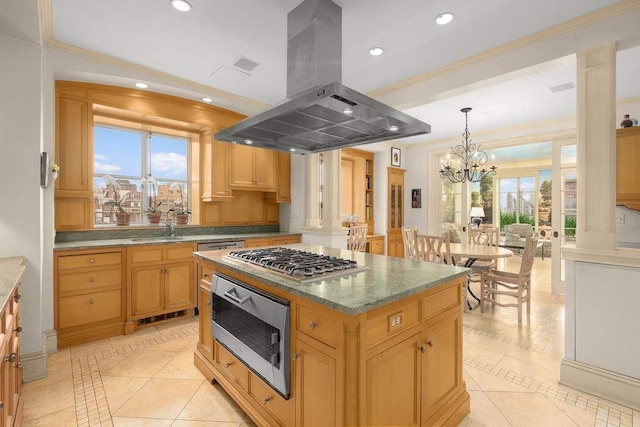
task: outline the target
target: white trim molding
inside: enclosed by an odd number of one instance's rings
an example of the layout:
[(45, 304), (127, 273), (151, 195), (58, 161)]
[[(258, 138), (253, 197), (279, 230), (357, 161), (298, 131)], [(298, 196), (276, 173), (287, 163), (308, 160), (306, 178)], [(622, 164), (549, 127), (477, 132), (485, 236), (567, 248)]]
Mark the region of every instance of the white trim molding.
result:
[(640, 380), (586, 364), (564, 358), (561, 363), (561, 367), (560, 384), (575, 388), (618, 403), (632, 408), (636, 410), (640, 410)]
[(46, 353), (40, 352), (35, 352), (37, 353), (24, 354), (19, 357), (23, 368), (23, 382), (28, 382), (47, 377), (47, 368), (48, 358)]

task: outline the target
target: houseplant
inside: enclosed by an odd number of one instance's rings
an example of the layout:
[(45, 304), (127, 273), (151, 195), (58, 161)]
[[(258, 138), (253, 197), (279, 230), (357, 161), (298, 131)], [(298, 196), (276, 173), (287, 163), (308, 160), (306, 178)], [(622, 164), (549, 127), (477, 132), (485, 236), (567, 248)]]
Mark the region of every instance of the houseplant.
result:
[(147, 217), (149, 221), (150, 224), (159, 224), (163, 213), (160, 209), (160, 206), (164, 203), (161, 201), (157, 202), (153, 202), (145, 212), (147, 213)]
[(188, 224), (188, 215), (191, 213), (188, 207), (184, 201), (184, 193), (182, 184), (177, 182), (173, 182), (170, 187), (170, 191), (177, 191), (180, 195), (180, 205), (169, 209), (169, 211), (174, 213), (177, 224)]
[(118, 182), (110, 175), (105, 175), (103, 178), (106, 186), (105, 195), (106, 197), (110, 191), (109, 187), (111, 187), (113, 194), (113, 200), (106, 201), (104, 206), (111, 206), (110, 213), (111, 215), (115, 209), (116, 222), (118, 226), (128, 226), (130, 221), (130, 213), (126, 212), (123, 206), (123, 204), (126, 198), (126, 194), (120, 197), (118, 193), (120, 186)]
[(163, 212), (159, 209), (163, 202), (161, 201), (157, 201), (157, 192), (156, 181), (150, 173), (147, 178), (142, 178), (141, 183), (141, 189), (147, 189), (148, 193), (148, 206), (145, 211), (150, 224), (159, 224)]

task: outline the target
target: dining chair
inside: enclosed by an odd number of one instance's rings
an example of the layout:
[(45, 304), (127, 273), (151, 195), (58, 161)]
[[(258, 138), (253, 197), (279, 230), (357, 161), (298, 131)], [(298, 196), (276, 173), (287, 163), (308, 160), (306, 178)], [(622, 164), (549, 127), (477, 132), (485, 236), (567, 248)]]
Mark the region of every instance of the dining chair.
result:
[(416, 234), (416, 259), (424, 261), (445, 264), (452, 264), (452, 258), (450, 252), (450, 236), (447, 232), (441, 236)]
[(419, 232), (419, 227), (410, 228), (402, 227), (402, 235), (404, 247), (404, 257), (411, 259), (417, 259), (417, 250), (416, 245), (417, 235)]
[[(499, 244), (500, 232), (498, 228), (470, 228), (468, 234), (468, 240), (469, 244), (485, 245), (490, 246), (498, 246)], [(479, 274), (493, 268), (497, 267), (497, 262), (495, 259), (489, 260), (477, 259), (472, 266), (472, 268), (475, 273), (470, 281), (480, 281)]]
[[(527, 314), (529, 317), (530, 311), (530, 296), (531, 274), (538, 237), (539, 236), (535, 235), (526, 239), (519, 272), (517, 273), (492, 269), (481, 274), (480, 306), (483, 313), (485, 302), (504, 307), (518, 307), (518, 323), (522, 323), (522, 304), (527, 303)], [(503, 301), (501, 297), (511, 297), (516, 298), (516, 302), (508, 303)]]
[(368, 226), (369, 225), (366, 224), (362, 225), (352, 225), (349, 229), (349, 233), (347, 243), (347, 249), (357, 251), (364, 252), (366, 249)]

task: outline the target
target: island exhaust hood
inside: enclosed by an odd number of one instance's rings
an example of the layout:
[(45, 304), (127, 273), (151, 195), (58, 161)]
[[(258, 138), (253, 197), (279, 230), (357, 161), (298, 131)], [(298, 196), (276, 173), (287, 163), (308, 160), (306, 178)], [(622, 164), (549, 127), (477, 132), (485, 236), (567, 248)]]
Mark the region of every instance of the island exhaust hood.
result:
[(341, 8), (330, 0), (305, 0), (288, 14), (287, 73), (287, 93), (288, 101), (244, 120), (214, 135), (216, 140), (252, 145), (258, 147), (301, 154), (307, 154), (430, 133), (430, 125), (351, 89), (341, 84), (342, 72)]

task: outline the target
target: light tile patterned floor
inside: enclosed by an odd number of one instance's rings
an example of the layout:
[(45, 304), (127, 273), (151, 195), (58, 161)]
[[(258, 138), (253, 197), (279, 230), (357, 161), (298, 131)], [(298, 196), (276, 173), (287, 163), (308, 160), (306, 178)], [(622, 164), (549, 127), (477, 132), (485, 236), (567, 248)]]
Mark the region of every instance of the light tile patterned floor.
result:
[[(25, 384), (23, 390), (25, 406), (24, 425), (29, 426), (253, 426), (252, 422), (219, 386), (208, 383), (193, 365), (193, 352), (197, 338), (197, 319), (191, 318), (143, 329), (129, 336), (117, 337), (63, 350), (49, 356), (49, 377)], [(515, 309), (499, 308), (488, 310), (483, 314), (476, 308), (464, 315), (464, 371), (466, 384), (471, 396), (471, 412), (460, 425), (467, 426), (640, 426), (640, 412), (558, 384), (560, 363), (563, 352), (563, 298), (550, 292), (550, 260), (536, 258), (534, 272), (534, 288), (531, 317), (518, 327)], [(508, 259), (506, 269), (518, 270), (519, 257)]]

